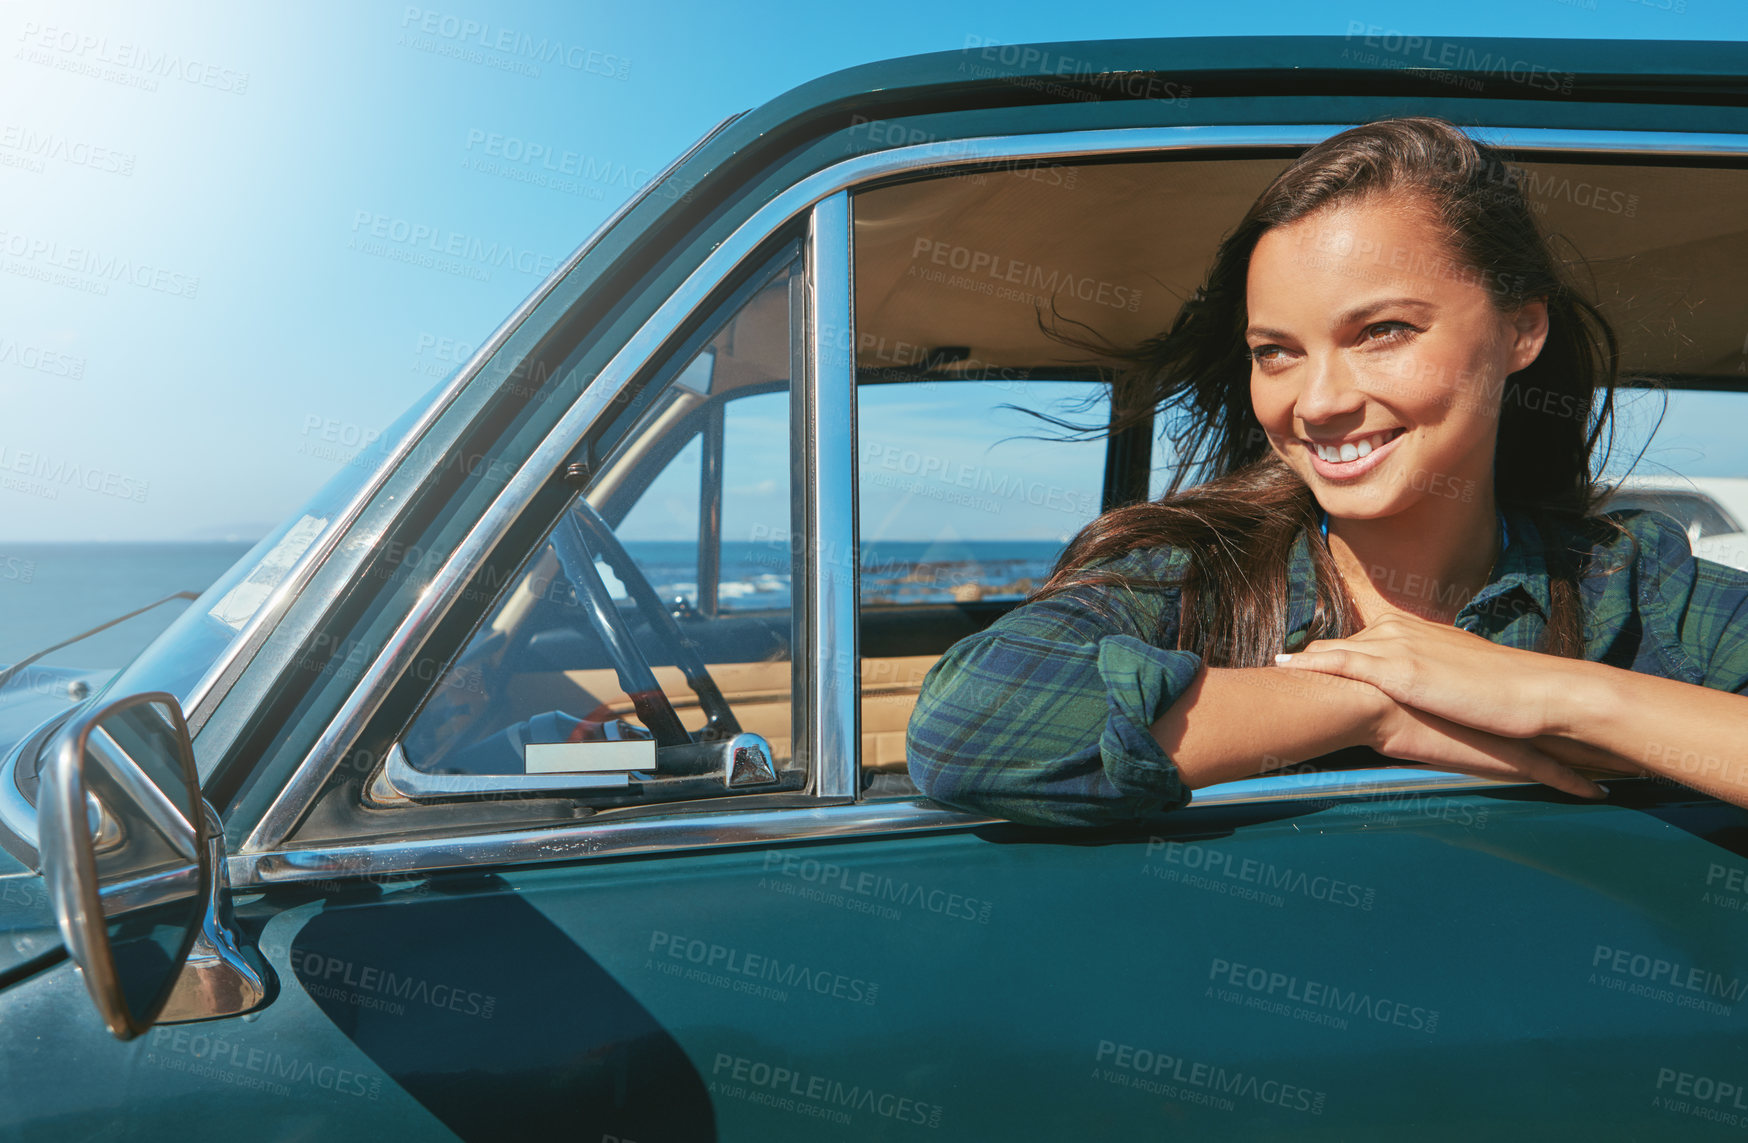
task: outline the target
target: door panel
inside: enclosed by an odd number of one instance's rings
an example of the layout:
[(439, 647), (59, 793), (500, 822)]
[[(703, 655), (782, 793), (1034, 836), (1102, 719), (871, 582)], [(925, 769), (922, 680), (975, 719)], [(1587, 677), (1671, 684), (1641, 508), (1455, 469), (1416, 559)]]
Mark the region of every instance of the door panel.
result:
[[(69, 962), (0, 992), (0, 1091), (5, 1091), (0, 1140), (24, 1141), (185, 1139), (320, 1140), (347, 1143), (381, 1140), (452, 1140), (456, 1137), (328, 1020), (287, 974), (284, 944), (266, 933), (261, 946), (280, 976), (281, 991), (258, 1017), (159, 1027), (126, 1044), (113, 1039), (98, 1017), (82, 980)], [(276, 918), (281, 933), (321, 909), (313, 903)]]
[(2, 994), (8, 1098), (25, 1111), (23, 1139), (83, 1133), (126, 1113), (132, 1130), (234, 1138), (238, 1117), (275, 1115), (276, 1138), (523, 1139), (531, 1126), (581, 1138), (650, 1141), (1106, 1137), (1347, 1139), (1366, 1136), (1472, 1140), (1477, 1132), (1617, 1139), (1735, 1135), (1748, 1109), (1748, 957), (1744, 812), (1648, 782), (1621, 782), (1609, 805), (1556, 804), (1531, 788), (1182, 811), (1151, 834), (1055, 833), (1002, 825), (971, 831), (675, 854), (413, 880), (277, 889), (241, 910), (279, 976), (282, 992), (259, 1017), (156, 1030), (130, 1046), (108, 1039), (66, 965)]

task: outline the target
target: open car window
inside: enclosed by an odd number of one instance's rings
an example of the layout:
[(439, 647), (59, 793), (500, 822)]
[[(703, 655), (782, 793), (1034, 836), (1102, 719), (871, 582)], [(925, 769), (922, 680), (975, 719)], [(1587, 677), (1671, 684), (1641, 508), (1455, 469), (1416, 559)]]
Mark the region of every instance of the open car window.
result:
[[(991, 489), (1053, 486), (1093, 493), (1084, 510), (1055, 514), (1064, 540), (1105, 507), (1196, 483), (1173, 448), (1164, 416), (1145, 429), (1028, 457), (1011, 479), (977, 469), (1003, 412), (995, 390), (1022, 407), (1051, 385), (1101, 385), (1123, 362), (1097, 347), (1131, 348), (1169, 328), (1180, 305), (1200, 285), (1220, 240), (1288, 159), (1173, 155), (1074, 165), (1021, 164), (868, 188), (856, 200), (856, 296), (862, 609), (862, 766), (864, 791), (905, 791), (904, 733), (920, 681), (943, 651), (1019, 603), (1048, 563), (997, 568), (977, 541), (1038, 539), (1013, 526), (1019, 516)], [(1532, 159), (1511, 168), (1555, 248), (1584, 263), (1579, 278), (1620, 336), (1622, 356), (1613, 445), (1594, 477), (1615, 490), (1603, 509), (1649, 508), (1676, 519), (1701, 557), (1748, 569), (1748, 454), (1739, 427), (1748, 415), (1748, 393), (1724, 392), (1748, 375), (1748, 348), (1728, 300), (1748, 295), (1748, 238), (1733, 203), (1748, 189), (1748, 173), (1734, 169)], [(1095, 427), (1109, 404), (1069, 418)], [(1082, 472), (1071, 448), (1084, 448), (1095, 475)]]
[(860, 648), (862, 789), (868, 795), (915, 793), (906, 769), (904, 735), (924, 676), (947, 645), (984, 627), (1043, 583), (1068, 539), (1099, 512), (1105, 442), (1060, 439), (1060, 430), (1030, 414), (1105, 417), (1104, 387), (1089, 381), (938, 382), (885, 380), (858, 385), (858, 488), (860, 529)]

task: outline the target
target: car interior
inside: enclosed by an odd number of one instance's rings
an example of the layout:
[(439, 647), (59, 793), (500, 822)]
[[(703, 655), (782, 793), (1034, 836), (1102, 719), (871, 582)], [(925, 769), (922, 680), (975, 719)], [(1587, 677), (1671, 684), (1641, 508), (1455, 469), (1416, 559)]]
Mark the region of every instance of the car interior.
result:
[[(1101, 438), (1113, 360), (1053, 337), (1052, 330), (1132, 345), (1164, 329), (1207, 270), (1218, 242), (1287, 159), (1278, 156), (1211, 159), (1149, 158), (1025, 165), (891, 181), (853, 197), (861, 587), (861, 746), (865, 796), (915, 794), (905, 771), (904, 734), (925, 672), (950, 645), (992, 623), (1042, 582), (1062, 544), (1104, 508), (1161, 491), (1174, 462), (1157, 435)], [(590, 484), (585, 499), (615, 531), (700, 654), (743, 729), (765, 736), (779, 761), (791, 757), (795, 673), (790, 588), (798, 579), (788, 474), (788, 386), (794, 363), (794, 272), (788, 268), (749, 291), (683, 362)], [(1744, 464), (1718, 411), (1748, 412), (1748, 328), (1731, 300), (1748, 296), (1748, 238), (1739, 207), (1748, 185), (1740, 170), (1610, 161), (1523, 162), (1517, 170), (1535, 213), (1615, 326), (1624, 354), (1613, 465), (1636, 459), (1639, 474), (1737, 476)], [(576, 618), (577, 599), (551, 543), (537, 550), (450, 673), (474, 672), (481, 685), (440, 688), (405, 743), (415, 766), (437, 772), (456, 768), (456, 748), (556, 710), (590, 722), (635, 722), (639, 713), (601, 640)], [(706, 717), (674, 656), (621, 588), (613, 595), (658, 684), (690, 731)], [(1043, 413), (1091, 430), (1076, 434), (1031, 415)]]

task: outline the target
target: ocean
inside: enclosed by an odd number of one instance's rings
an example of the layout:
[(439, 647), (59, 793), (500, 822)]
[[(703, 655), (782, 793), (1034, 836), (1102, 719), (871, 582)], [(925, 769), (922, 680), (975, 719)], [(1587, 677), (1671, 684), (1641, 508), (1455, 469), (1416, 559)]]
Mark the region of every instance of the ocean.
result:
[[(0, 664), (9, 664), (97, 625), (179, 591), (203, 591), (253, 546), (249, 543), (92, 543), (0, 543)], [(177, 599), (43, 658), (46, 665), (88, 668), (120, 667), (131, 659), (191, 603)]]
[[(985, 599), (1021, 597), (1046, 576), (1062, 546), (1057, 541), (953, 541), (885, 541), (863, 545), (860, 552), (861, 594), (865, 604), (907, 604), (950, 601), (970, 593)], [(787, 545), (724, 540), (719, 595), (722, 609), (770, 610), (791, 606), (791, 557)], [(625, 545), (663, 599), (683, 596), (696, 602), (696, 544), (680, 541), (630, 541)]]
[[(78, 633), (178, 591), (202, 592), (253, 545), (246, 543), (201, 542), (197, 543), (0, 543), (0, 665), (9, 664)], [(1054, 541), (889, 541), (864, 545), (860, 553), (862, 597), (868, 605), (925, 603), (964, 598), (1019, 598), (1046, 576), (1062, 545)], [(720, 595), (723, 609), (779, 609), (792, 605), (788, 547), (730, 540), (724, 543)], [(126, 664), (189, 604), (178, 599), (43, 658), (45, 665), (111, 669)], [(696, 551), (690, 542), (632, 542), (625, 545), (664, 598), (696, 597)]]

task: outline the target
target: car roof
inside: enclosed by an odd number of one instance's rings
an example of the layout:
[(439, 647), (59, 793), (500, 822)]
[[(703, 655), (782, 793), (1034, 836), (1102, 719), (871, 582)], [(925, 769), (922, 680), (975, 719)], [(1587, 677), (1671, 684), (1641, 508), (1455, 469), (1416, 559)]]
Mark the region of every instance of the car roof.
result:
[(1733, 477), (1669, 475), (1640, 475), (1634, 474), (1616, 482), (1617, 491), (1683, 496), (1700, 496), (1718, 507), (1739, 529), (1748, 519), (1748, 478)]
[[(1171, 37), (1005, 44), (968, 34), (964, 47), (855, 65), (808, 81), (766, 104), (760, 111), (783, 117), (877, 94), (883, 103), (915, 102), (940, 89), (982, 86), (1015, 93), (1036, 92), (1034, 102), (1073, 97), (1065, 88), (1078, 83), (1087, 91), (1118, 99), (1123, 92), (1098, 76), (1140, 72), (1207, 81), (1207, 95), (1255, 93), (1250, 84), (1261, 73), (1273, 73), (1279, 83), (1291, 89), (1308, 90), (1338, 84), (1342, 74), (1370, 79), (1369, 91), (1390, 94), (1375, 83), (1383, 77), (1423, 83), (1430, 73), (1469, 75), (1504, 83), (1493, 94), (1517, 95), (1526, 84), (1531, 69), (1583, 78), (1583, 85), (1563, 94), (1587, 98), (1657, 93), (1686, 103), (1741, 97), (1748, 77), (1748, 45), (1732, 41), (1658, 41), (1653, 45), (1627, 39), (1414, 36), (1353, 21), (1348, 35)], [(1064, 90), (1015, 83), (1027, 79), (1063, 81)]]
[[(1748, 89), (1748, 44), (1724, 41), (1661, 41), (1405, 36), (1377, 27), (1356, 27), (1346, 36), (1219, 36), (1000, 44), (969, 34), (965, 47), (856, 65), (807, 81), (743, 115), (711, 149), (736, 152), (763, 139), (790, 137), (816, 121), (842, 120), (852, 113), (888, 118), (986, 106), (1159, 98), (1159, 91), (1118, 77), (1155, 76), (1184, 85), (1196, 99), (1281, 95), (1450, 96), (1454, 89), (1486, 98), (1552, 100), (1575, 107), (1598, 102), (1689, 104), (1740, 110)], [(1721, 129), (1688, 120), (1685, 130)], [(1324, 121), (1314, 113), (1294, 121)]]
[(1633, 474), (1616, 481), (1616, 486), (1627, 489), (1682, 490), (1709, 490), (1737, 494), (1748, 494), (1748, 478), (1736, 477), (1670, 475), (1649, 475)]

